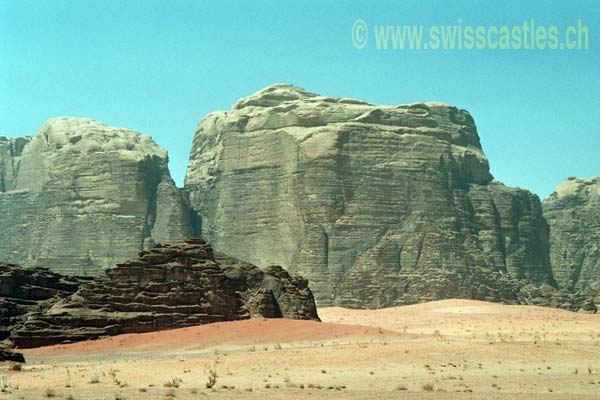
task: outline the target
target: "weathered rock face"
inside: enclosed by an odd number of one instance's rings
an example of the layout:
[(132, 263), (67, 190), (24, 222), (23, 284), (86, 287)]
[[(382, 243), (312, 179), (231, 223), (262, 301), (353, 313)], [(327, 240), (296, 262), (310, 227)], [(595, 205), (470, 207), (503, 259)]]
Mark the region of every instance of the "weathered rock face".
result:
[(258, 317), (304, 319), (318, 320), (314, 299), (305, 279), (291, 276), (280, 267), (271, 267), (263, 271), (253, 265), (223, 256), (214, 256), (211, 247), (202, 240), (195, 239), (180, 243), (158, 245), (147, 252), (142, 252), (137, 260), (120, 264), (106, 271), (105, 275), (83, 284), (75, 294), (53, 304), (50, 308), (29, 314), (26, 321), (12, 330), (11, 339), (17, 346), (23, 348), (90, 339), (125, 333), (136, 333), (183, 327), (213, 322), (237, 320)]
[(273, 264), (283, 265), (308, 278), (319, 304), (359, 307), (382, 307), (450, 297), (473, 291), (473, 285), (454, 280), (475, 269), (506, 274), (511, 278), (554, 284), (548, 260), (548, 230), (538, 197), (524, 190), (506, 187), (491, 176), (472, 117), (466, 111), (438, 103), (423, 103), (395, 106), (377, 106), (350, 99), (323, 97), (289, 85), (273, 85), (237, 102), (230, 111), (211, 113), (198, 125), (185, 182), (192, 206), (202, 217), (202, 234), (218, 250), (261, 266)]
[(141, 250), (149, 248), (156, 242), (164, 241), (183, 240), (193, 236), (189, 207), (180, 190), (176, 188), (169, 174), (167, 154), (147, 136), (125, 129), (110, 127), (90, 119), (56, 118), (50, 120), (32, 137), (13, 139), (0, 138), (0, 260), (31, 266), (50, 266), (55, 271), (68, 274), (93, 275), (114, 264), (134, 256)]
[(544, 214), (550, 226), (550, 257), (552, 269), (556, 280), (560, 287), (567, 289), (597, 293), (599, 297), (598, 301), (600, 304), (600, 176), (588, 179), (569, 178), (558, 186), (556, 190), (543, 203)]

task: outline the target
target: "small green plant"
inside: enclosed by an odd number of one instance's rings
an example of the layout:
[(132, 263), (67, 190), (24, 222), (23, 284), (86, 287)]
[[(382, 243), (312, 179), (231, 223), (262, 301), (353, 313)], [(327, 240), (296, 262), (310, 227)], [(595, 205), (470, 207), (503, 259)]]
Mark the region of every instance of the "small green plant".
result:
[(22, 369), (22, 364), (18, 363), (17, 363), (10, 365), (10, 370), (13, 371), (21, 371)]
[(209, 389), (213, 388), (217, 382), (218, 376), (216, 369), (216, 363), (212, 366), (208, 366), (205, 370), (205, 372), (207, 376), (206, 388)]
[(166, 382), (163, 386), (167, 388), (179, 388), (180, 383), (184, 382), (179, 378), (172, 378), (171, 381)]
[(7, 381), (4, 376), (0, 375), (0, 392), (4, 393), (8, 392), (8, 390), (9, 386)]
[(69, 368), (66, 368), (66, 379), (65, 388), (70, 388), (71, 386), (71, 377)]
[(422, 387), (423, 390), (426, 391), (430, 392), (434, 390), (434, 385), (431, 383), (426, 383), (428, 384), (424, 384)]
[(92, 384), (96, 384), (100, 382), (99, 375), (97, 371), (95, 370), (91, 372), (90, 377), (89, 383)]

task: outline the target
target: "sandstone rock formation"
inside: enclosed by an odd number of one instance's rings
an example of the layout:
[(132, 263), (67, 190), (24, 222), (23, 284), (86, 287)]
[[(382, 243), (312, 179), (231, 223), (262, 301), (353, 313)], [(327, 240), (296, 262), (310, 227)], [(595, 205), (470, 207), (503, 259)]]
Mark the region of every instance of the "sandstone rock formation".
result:
[(544, 214), (550, 226), (550, 258), (553, 274), (560, 287), (565, 289), (598, 294), (598, 304), (600, 304), (600, 176), (588, 179), (569, 178), (558, 186), (555, 191), (543, 203)]
[(79, 278), (64, 276), (52, 272), (45, 268), (25, 268), (15, 265), (0, 262), (0, 361), (24, 362), (23, 355), (11, 350), (12, 344), (8, 339), (13, 328), (18, 325), (22, 324), (30, 313), (48, 308), (51, 303), (74, 293), (78, 288), (81, 282)]
[(319, 304), (358, 307), (382, 307), (450, 297), (480, 298), (473, 293), (494, 292), (494, 287), (478, 278), (492, 272), (540, 284), (554, 285), (548, 258), (548, 229), (538, 197), (525, 190), (507, 187), (492, 177), (472, 118), (468, 112), (441, 103), (419, 103), (395, 106), (378, 106), (347, 98), (324, 97), (290, 85), (273, 85), (237, 102), (230, 111), (210, 113), (197, 127), (185, 183), (192, 206), (202, 217), (202, 234), (217, 250), (261, 266), (277, 264), (308, 278)]
[(141, 250), (150, 248), (155, 242), (183, 240), (193, 236), (189, 209), (186, 201), (171, 179), (167, 166), (168, 155), (149, 137), (130, 130), (111, 127), (89, 119), (63, 117), (51, 119), (32, 137), (12, 139), (0, 137), (0, 260), (30, 266), (49, 266), (56, 272), (79, 275), (93, 275), (114, 264), (134, 256)]
[(106, 271), (105, 275), (83, 284), (75, 294), (54, 303), (49, 308), (28, 314), (27, 320), (13, 329), (10, 338), (18, 347), (25, 348), (71, 341), (78, 341), (125, 333), (136, 333), (176, 328), (213, 322), (245, 319), (255, 317), (306, 319), (318, 320), (314, 299), (305, 279), (291, 276), (280, 267), (273, 266), (263, 271), (253, 265), (223, 256), (214, 256), (211, 247), (200, 239), (192, 239), (185, 242), (159, 245), (146, 252), (141, 252), (138, 259), (120, 264)]
[(47, 308), (48, 302), (69, 296), (77, 291), (82, 280), (76, 277), (64, 276), (53, 272), (46, 268), (25, 268), (15, 265), (0, 262), (0, 341), (7, 339), (13, 327), (23, 322), (28, 313)]

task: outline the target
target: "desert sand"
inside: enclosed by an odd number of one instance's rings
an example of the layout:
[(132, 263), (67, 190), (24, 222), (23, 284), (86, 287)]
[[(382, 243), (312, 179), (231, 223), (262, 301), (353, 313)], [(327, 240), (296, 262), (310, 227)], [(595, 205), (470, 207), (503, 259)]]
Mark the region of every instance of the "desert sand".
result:
[[(8, 364), (0, 365), (0, 399), (169, 399), (331, 399), (600, 399), (600, 315), (579, 314), (556, 309), (528, 306), (511, 306), (467, 300), (447, 300), (416, 305), (376, 310), (352, 310), (333, 307), (318, 310), (323, 322), (264, 319), (231, 322), (143, 334), (123, 335), (94, 341), (23, 350), (28, 362), (19, 370)], [(205, 387), (212, 372), (217, 373), (216, 382), (212, 388)]]

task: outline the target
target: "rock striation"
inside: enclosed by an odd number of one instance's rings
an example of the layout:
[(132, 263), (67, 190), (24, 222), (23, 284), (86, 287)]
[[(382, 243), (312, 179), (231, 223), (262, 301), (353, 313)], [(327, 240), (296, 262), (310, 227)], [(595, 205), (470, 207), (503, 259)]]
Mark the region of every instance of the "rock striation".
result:
[(467, 111), (439, 103), (418, 103), (395, 106), (378, 106), (352, 99), (321, 96), (291, 85), (278, 84), (266, 88), (235, 103), (230, 111), (211, 113), (198, 124), (185, 181), (191, 205), (202, 219), (201, 234), (218, 250), (260, 266), (277, 264), (308, 278), (319, 305), (377, 308), (452, 297), (481, 298), (496, 290), (488, 277), (496, 274), (541, 285), (555, 286), (549, 262), (548, 229), (538, 197), (525, 190), (507, 187), (493, 178), (481, 147), (475, 123)]
[(137, 333), (177, 328), (214, 322), (247, 319), (253, 317), (304, 319), (318, 320), (314, 299), (306, 280), (300, 277), (293, 277), (281, 267), (272, 266), (262, 271), (256, 266), (221, 255), (214, 255), (211, 247), (200, 239), (192, 239), (182, 243), (159, 244), (148, 251), (142, 251), (137, 259), (119, 264), (106, 271), (104, 275), (82, 284), (77, 292), (63, 299), (50, 304), (48, 308), (30, 313), (25, 321), (12, 329), (10, 338), (17, 347), (25, 348), (99, 338), (105, 336), (129, 333)]
[(543, 210), (550, 227), (550, 258), (553, 274), (559, 286), (567, 290), (598, 294), (597, 304), (600, 304), (600, 177), (594, 177), (589, 179), (569, 178), (558, 186), (555, 191), (543, 202)]
[(168, 155), (149, 137), (127, 129), (111, 127), (90, 119), (61, 117), (48, 120), (34, 136), (14, 139), (0, 138), (0, 260), (28, 266), (50, 266), (54, 271), (74, 275), (95, 275), (114, 264), (128, 259), (158, 242), (184, 240), (194, 235), (186, 199), (173, 183), (168, 170)]

